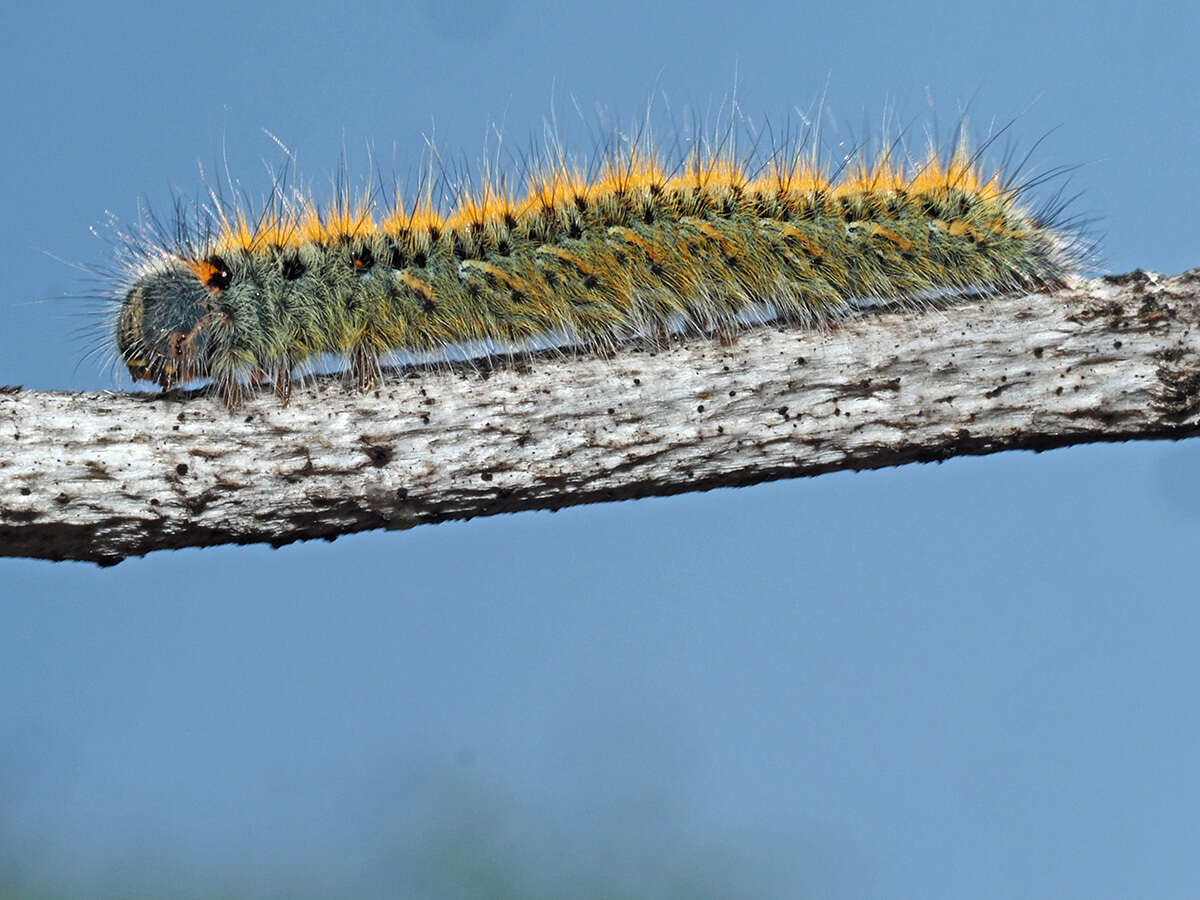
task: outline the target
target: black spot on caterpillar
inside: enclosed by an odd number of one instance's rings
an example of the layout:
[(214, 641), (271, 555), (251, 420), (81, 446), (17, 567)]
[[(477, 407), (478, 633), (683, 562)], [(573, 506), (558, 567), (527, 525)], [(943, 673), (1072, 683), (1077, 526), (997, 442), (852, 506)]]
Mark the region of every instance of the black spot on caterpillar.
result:
[(892, 153), (848, 163), (834, 176), (812, 156), (782, 150), (760, 167), (725, 155), (695, 153), (670, 170), (657, 155), (635, 148), (609, 158), (594, 179), (563, 162), (531, 172), (523, 197), (487, 184), (442, 214), (427, 195), (418, 204), (379, 211), (372, 200), (338, 203), (323, 213), (306, 197), (299, 206), (276, 205), (255, 219), (244, 211), (222, 216), (205, 237), (138, 244), (120, 292), (115, 327), (117, 351), (132, 376), (169, 388), (191, 381), (207, 380), (232, 409), (248, 385), (271, 384), (286, 403), (297, 372), (328, 354), (348, 360), (360, 386), (373, 384), (382, 358), (397, 351), (424, 356), (463, 346), (517, 349), (550, 342), (603, 353), (626, 341), (685, 331), (731, 339), (738, 331), (769, 318), (808, 327), (831, 321), (867, 303), (916, 303), (950, 295), (1058, 285), (1072, 273), (1086, 253), (1052, 213), (1030, 211), (1012, 172), (985, 173), (963, 139), (946, 158), (933, 150), (917, 163), (896, 163)]

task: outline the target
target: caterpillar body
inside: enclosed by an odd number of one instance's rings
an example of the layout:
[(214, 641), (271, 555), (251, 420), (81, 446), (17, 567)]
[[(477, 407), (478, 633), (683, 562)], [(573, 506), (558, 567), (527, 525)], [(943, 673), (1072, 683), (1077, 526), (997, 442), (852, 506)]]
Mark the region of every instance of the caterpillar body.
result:
[(116, 348), (134, 380), (147, 379), (166, 389), (197, 380), (207, 380), (232, 409), (250, 385), (268, 383), (287, 403), (296, 374), (324, 355), (341, 356), (362, 388), (374, 384), (382, 358), (397, 352), (433, 355), (450, 347), (522, 348), (538, 342), (604, 352), (623, 342), (688, 331), (727, 337), (765, 317), (810, 327), (837, 318), (864, 301), (917, 302), (941, 295), (1041, 287), (1060, 283), (1079, 263), (1070, 236), (1023, 204), (1023, 188), (1002, 172), (985, 173), (962, 140), (946, 159), (932, 149), (919, 164), (893, 162), (891, 153), (849, 163), (836, 178), (807, 154), (779, 153), (758, 169), (724, 154), (694, 155), (670, 171), (655, 153), (632, 150), (607, 158), (596, 178), (586, 178), (575, 165), (553, 164), (532, 175), (519, 195), (495, 184), (462, 196), (454, 208), (441, 213), (428, 190), (414, 203), (380, 211), (370, 199), (320, 210), (309, 200), (272, 204), (262, 215), (222, 214), (208, 236), (139, 244), (118, 294)]

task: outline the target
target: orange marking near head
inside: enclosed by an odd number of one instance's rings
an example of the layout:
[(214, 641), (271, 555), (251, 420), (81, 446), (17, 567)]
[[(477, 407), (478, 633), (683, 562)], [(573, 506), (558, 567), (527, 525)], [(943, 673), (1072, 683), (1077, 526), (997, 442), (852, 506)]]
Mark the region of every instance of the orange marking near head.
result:
[(203, 284), (208, 285), (214, 276), (219, 272), (218, 268), (207, 260), (192, 260), (187, 263), (197, 277)]

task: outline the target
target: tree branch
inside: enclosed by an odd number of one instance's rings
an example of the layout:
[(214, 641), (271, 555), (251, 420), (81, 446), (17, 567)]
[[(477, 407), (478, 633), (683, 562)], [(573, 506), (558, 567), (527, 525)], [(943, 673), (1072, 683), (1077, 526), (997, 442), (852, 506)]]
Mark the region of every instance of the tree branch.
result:
[(1082, 442), (1183, 437), (1200, 431), (1200, 268), (1169, 278), (1141, 272), (1089, 281), (1058, 293), (988, 298), (933, 310), (865, 313), (824, 332), (765, 327), (747, 332), (732, 346), (698, 338), (656, 353), (631, 346), (611, 358), (542, 355), (519, 362), (397, 374), (365, 396), (329, 377), (296, 394), (286, 409), (271, 395), (256, 396), (234, 415), (208, 396), (6, 391), (0, 398), (0, 555), (89, 560), (107, 565), (155, 549), (264, 541), (279, 545), (297, 540), (492, 514), (740, 485), (843, 469), (865, 469), (1011, 449), (1045, 449)]

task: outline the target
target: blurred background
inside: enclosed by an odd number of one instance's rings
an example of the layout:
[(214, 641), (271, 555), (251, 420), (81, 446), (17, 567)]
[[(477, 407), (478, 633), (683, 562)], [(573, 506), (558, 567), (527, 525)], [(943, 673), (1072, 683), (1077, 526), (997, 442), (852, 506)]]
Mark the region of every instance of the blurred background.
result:
[[(508, 516), (307, 544), (159, 553), (112, 568), (0, 558), (0, 897), (869, 898), (1196, 897), (1200, 743), (1195, 562), (1200, 531), (1200, 453), (1188, 440), (1007, 454), (653, 500)], [(0, 11), (6, 139), (0, 145), (5, 214), (0, 226), (0, 383), (44, 389), (126, 388), (114, 373), (82, 361), (97, 283), (72, 265), (110, 262), (106, 214), (136, 221), (141, 200), (162, 211), (225, 165), (253, 197), (266, 192), (283, 141), (320, 194), (345, 151), (354, 174), (374, 164), (404, 181), (432, 137), (449, 156), (477, 165), (490, 124), (519, 146), (538, 139), (553, 109), (569, 145), (588, 151), (596, 108), (625, 124), (665, 100), (676, 119), (737, 103), (752, 124), (782, 120), (824, 96), (829, 119), (861, 134), (891, 103), (903, 121), (954, 123), (967, 103), (977, 132), (1018, 115), (1012, 134), (1044, 167), (1075, 163), (1076, 212), (1098, 215), (1102, 271), (1199, 266), (1197, 6), (1180, 3), (846, 4), (627, 2), (582, 5), (514, 2), (93, 4), (50, 2)]]

